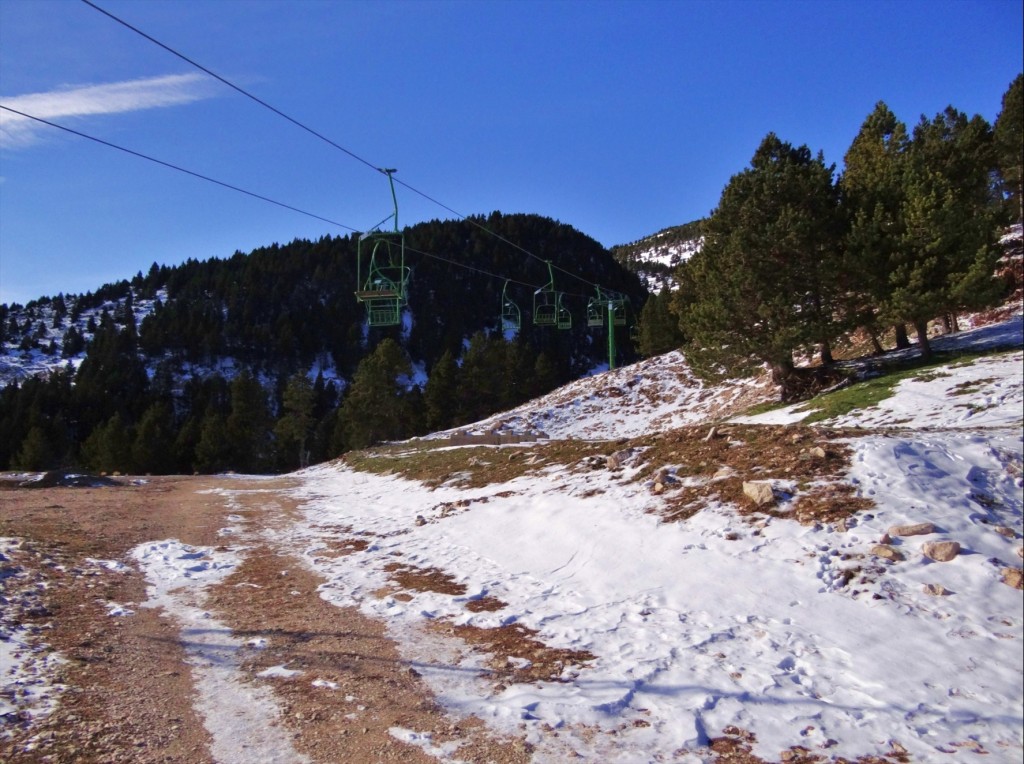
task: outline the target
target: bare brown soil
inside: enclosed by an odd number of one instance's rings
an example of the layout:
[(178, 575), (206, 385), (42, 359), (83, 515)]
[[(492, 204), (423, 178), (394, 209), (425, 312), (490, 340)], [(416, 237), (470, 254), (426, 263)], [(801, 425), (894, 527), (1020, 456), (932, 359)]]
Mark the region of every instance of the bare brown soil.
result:
[[(146, 600), (145, 579), (134, 566), (126, 572), (108, 570), (88, 559), (127, 561), (130, 549), (144, 542), (172, 538), (201, 547), (224, 543), (216, 532), (229, 524), (227, 514), (240, 514), (270, 524), (286, 520), (294, 509), (281, 494), (265, 491), (288, 486), (288, 480), (258, 482), (259, 493), (234, 495), (242, 504), (228, 508), (220, 495), (202, 492), (214, 488), (245, 488), (243, 478), (166, 478), (102, 488), (42, 488), (0, 491), (0, 535), (24, 540), (5, 564), (19, 575), (5, 579), (5, 597), (15, 585), (34, 594), (19, 614), (20, 624), (40, 627), (38, 639), (67, 659), (55, 680), (66, 687), (54, 712), (41, 720), (15, 719), (0, 729), (0, 760), (7, 762), (139, 763), (164, 762), (212, 763), (209, 734), (193, 709), (193, 679), (177, 626), (157, 610), (138, 606)], [(318, 580), (296, 559), (264, 546), (254, 546), (229, 578), (209, 591), (204, 606), (242, 638), (261, 637), (268, 643), (242, 665), (243, 674), (273, 687), (282, 724), (290, 731), (295, 748), (315, 762), (436, 761), (417, 747), (394, 738), (388, 730), (395, 726), (431, 734), (433, 744), (458, 741), (458, 759), (475, 762), (515, 763), (528, 761), (529, 750), (522, 740), (497, 739), (476, 720), (456, 720), (445, 714), (411, 665), (404, 661), (380, 624), (354, 610), (328, 605), (317, 593)], [(302, 671), (302, 679), (257, 679), (257, 672), (276, 664)], [(132, 607), (135, 615), (113, 618), (107, 613), (108, 601)], [(312, 686), (311, 674), (334, 685)]]
[[(41, 762), (97, 764), (109, 762), (213, 764), (210, 735), (194, 709), (193, 676), (177, 624), (157, 609), (144, 607), (147, 582), (128, 557), (131, 549), (144, 542), (173, 538), (195, 546), (216, 547), (226, 540), (217, 532), (241, 518), (243, 528), (274, 528), (295, 519), (297, 509), (285, 490), (293, 484), (288, 478), (255, 481), (230, 477), (163, 477), (90, 488), (58, 486), (16, 490), (0, 479), (0, 535), (22, 541), (1, 566), (18, 574), (0, 578), (4, 606), (23, 625), (37, 628), (39, 644), (66, 658), (54, 681), (65, 686), (54, 713), (40, 719), (0, 720), (0, 761), (16, 764)], [(288, 730), (295, 749), (315, 762), (437, 761), (418, 747), (398, 740), (388, 730), (399, 727), (430, 735), (432, 745), (459, 744), (453, 756), (461, 761), (518, 764), (530, 761), (531, 747), (522, 739), (499, 738), (476, 719), (454, 719), (440, 707), (412, 663), (403, 659), (380, 622), (324, 601), (316, 591), (322, 582), (295, 558), (249, 532), (244, 560), (224, 582), (207, 590), (202, 606), (241, 639), (263, 639), (266, 649), (246, 651), (240, 673), (272, 687), (279, 714), (277, 722)], [(699, 497), (668, 476), (707, 476), (727, 466), (736, 476), (713, 483), (721, 499), (745, 506), (738, 490), (742, 478), (788, 477), (807, 487), (793, 515), (803, 522), (833, 521), (858, 510), (858, 504), (828, 491), (830, 479), (845, 466), (845, 447), (813, 429), (731, 428), (708, 437), (706, 430), (690, 429), (652, 439), (601, 444), (561, 442), (519, 450), (481, 453), (469, 466), (468, 483), (523, 469), (561, 463), (575, 470), (606, 469), (606, 458), (616, 453), (634, 470), (631, 479), (668, 482), (663, 512), (669, 522)], [(587, 652), (553, 649), (520, 624), (484, 629), (441, 621), (433, 628), (483, 655), (497, 692), (512, 683), (571, 679), (595, 657)], [(416, 590), (465, 595), (465, 588), (444, 571), (396, 562), (388, 567), (392, 584), (375, 595), (408, 601)], [(752, 737), (740, 729), (727, 729), (702, 752), (716, 762), (766, 764), (751, 752)], [(334, 557), (358, 553), (370, 543), (359, 529), (343, 528), (347, 536), (319, 554)], [(793, 745), (780, 760), (802, 764), (839, 760)], [(423, 469), (418, 455), (393, 454), (394, 471)], [(500, 609), (505, 603), (487, 595), (465, 603), (472, 612)], [(300, 673), (291, 677), (259, 678), (259, 672), (279, 665)], [(133, 608), (135, 615), (112, 618), (106, 606), (112, 601)], [(891, 757), (857, 759), (863, 764), (889, 764), (907, 760), (896, 750)], [(432, 516), (469, 509), (458, 503), (438, 506)], [(109, 570), (93, 560), (128, 562), (127, 571)], [(451, 451), (426, 455), (433, 467)], [(211, 489), (232, 489), (233, 504)], [(813, 447), (823, 448), (825, 456), (811, 455)]]

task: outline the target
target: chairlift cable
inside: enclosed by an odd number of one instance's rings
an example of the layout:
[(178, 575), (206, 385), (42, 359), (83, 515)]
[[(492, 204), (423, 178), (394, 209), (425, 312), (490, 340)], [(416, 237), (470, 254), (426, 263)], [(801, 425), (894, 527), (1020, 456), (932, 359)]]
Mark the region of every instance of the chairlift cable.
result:
[[(388, 175), (387, 171), (334, 141), (218, 74), (103, 8), (90, 0), (80, 0), (85, 4), (224, 84), (237, 92), (278, 115), (291, 123), (379, 173)], [(403, 187), (458, 217), (517, 250), (539, 261), (548, 264), (547, 260), (502, 236), (464, 214), (459, 212), (426, 193), (399, 179), (394, 179)], [(556, 265), (551, 266), (557, 270), (592, 287), (598, 288), (599, 285)]]
[(256, 193), (165, 161), (113, 143), (65, 126), (0, 104), (0, 108), (17, 115), (41, 123), (140, 158), (252, 197), (353, 232), (358, 230), (347, 225)]
[[(358, 229), (330, 219), (275, 200), (271, 198), (216, 179), (174, 164), (96, 137), (75, 129), (18, 110), (0, 103), (0, 109), (100, 144), (214, 184), (339, 227), (358, 234)], [(493, 278), (531, 289), (537, 289), (536, 285), (514, 279), (428, 252), (407, 246), (410, 252)]]

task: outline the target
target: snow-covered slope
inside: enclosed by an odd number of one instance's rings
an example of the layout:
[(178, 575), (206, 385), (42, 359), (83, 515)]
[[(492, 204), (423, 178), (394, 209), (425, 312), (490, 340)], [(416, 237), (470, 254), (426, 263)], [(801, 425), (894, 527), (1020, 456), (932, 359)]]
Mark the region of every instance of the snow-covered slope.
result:
[(625, 367), (576, 381), (508, 412), (502, 412), (472, 426), (435, 434), (435, 438), (457, 433), (540, 434), (553, 438), (609, 439), (635, 436), (719, 419), (757, 404), (777, 399), (779, 390), (764, 376), (716, 385), (705, 383), (692, 372), (681, 353), (676, 351)]
[[(891, 760), (1011, 762), (1022, 755), (1024, 602), (1014, 583), (1022, 555), (1022, 324), (1018, 317), (1004, 327), (960, 335), (966, 344), (1010, 339), (1016, 350), (959, 364), (897, 387), (893, 397), (858, 420), (845, 419), (832, 425), (871, 424), (865, 435), (841, 440), (851, 451), (840, 481), (870, 506), (839, 522), (797, 522), (801, 497), (813, 488), (778, 472), (754, 469), (743, 478), (768, 480), (780, 502), (772, 511), (755, 512), (709, 491), (698, 510), (679, 523), (658, 520), (674, 490), (712, 486), (726, 475), (670, 480), (666, 494), (631, 479), (644, 466), (642, 454), (615, 471), (552, 463), (538, 473), (481, 488), (438, 487), (326, 465), (304, 472), (297, 492), (304, 518), (277, 540), (300, 551), (325, 581), (321, 596), (381, 618), (454, 715), (475, 714), (500, 730), (527, 734), (538, 762), (712, 761), (709, 741), (724, 736), (775, 762), (788, 749), (824, 757), (889, 756)], [(577, 384), (492, 422), (500, 427), (544, 427), (554, 436), (617, 437), (698, 421), (751, 393), (695, 385), (674, 356)], [(487, 651), (443, 636), (445, 625), (467, 631), (523, 628), (548, 648), (570, 657), (552, 679), (516, 679), (538, 656), (510, 655), (499, 667)], [(412, 569), (441, 571), (465, 590), (462, 595), (419, 590), (392, 597), (395, 556)], [(500, 448), (476, 447), (465, 458), (496, 467), (509, 459)], [(359, 554), (331, 554), (354, 530), (373, 541)], [(972, 403), (977, 414), (967, 423), (961, 403)], [(939, 562), (941, 549), (960, 550), (950, 561)]]

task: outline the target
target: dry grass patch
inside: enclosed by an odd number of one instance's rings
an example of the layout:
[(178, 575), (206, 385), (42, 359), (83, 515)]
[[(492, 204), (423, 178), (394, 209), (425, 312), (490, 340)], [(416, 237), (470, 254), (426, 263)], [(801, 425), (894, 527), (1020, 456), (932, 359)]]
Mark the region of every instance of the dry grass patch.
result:
[(499, 691), (509, 684), (539, 682), (543, 681), (554, 682), (570, 681), (574, 677), (566, 676), (567, 670), (578, 669), (596, 657), (588, 651), (549, 647), (537, 638), (537, 632), (520, 624), (511, 624), (493, 628), (485, 628), (469, 625), (458, 625), (442, 622), (433, 627), (457, 637), (477, 651), (488, 654), (487, 667), (499, 682)]
[[(645, 463), (635, 479), (663, 481), (666, 500), (658, 511), (667, 521), (681, 521), (693, 516), (711, 501), (733, 504), (743, 516), (767, 515), (792, 518), (804, 524), (835, 522), (872, 506), (873, 502), (855, 495), (855, 489), (842, 480), (849, 467), (850, 448), (839, 440), (848, 436), (844, 431), (821, 431), (800, 425), (774, 426), (735, 425), (710, 430), (706, 428), (682, 428), (651, 439), (643, 455)], [(782, 497), (785, 501), (774, 506), (757, 507), (743, 494), (743, 482), (756, 480), (781, 481), (796, 487), (793, 494)]]
[(394, 582), (404, 589), (413, 591), (432, 592), (456, 596), (460, 596), (466, 593), (466, 586), (456, 582), (451, 575), (437, 568), (420, 568), (415, 566), (398, 563), (389, 563), (383, 568)]

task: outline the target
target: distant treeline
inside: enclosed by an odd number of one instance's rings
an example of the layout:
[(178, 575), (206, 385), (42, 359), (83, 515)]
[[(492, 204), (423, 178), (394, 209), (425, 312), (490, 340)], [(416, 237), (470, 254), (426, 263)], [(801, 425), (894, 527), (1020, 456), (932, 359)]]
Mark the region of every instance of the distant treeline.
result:
[[(0, 340), (17, 353), (48, 352), (69, 358), (85, 352), (79, 367), (9, 385), (0, 392), (0, 467), (32, 469), (75, 465), (96, 470), (134, 472), (281, 471), (385, 439), (400, 438), (471, 422), (544, 393), (608, 361), (605, 328), (588, 328), (585, 317), (593, 283), (624, 294), (638, 310), (647, 296), (637, 277), (619, 265), (599, 243), (566, 225), (539, 216), (493, 214), (487, 217), (422, 223), (405, 231), (410, 266), (408, 321), (403, 326), (370, 328), (356, 297), (356, 236), (294, 241), (204, 262), (190, 260), (176, 267), (153, 265), (148, 273), (80, 297), (43, 298), (25, 306), (0, 306)], [(569, 330), (531, 324), (533, 290), (549, 281), (546, 260), (555, 267), (555, 286), (574, 315)], [(507, 340), (500, 328), (501, 299), (508, 278), (507, 295), (520, 305), (524, 322), (515, 336)], [(635, 359), (625, 328), (621, 328), (619, 364)], [(153, 305), (137, 326), (134, 312), (143, 299)]]

